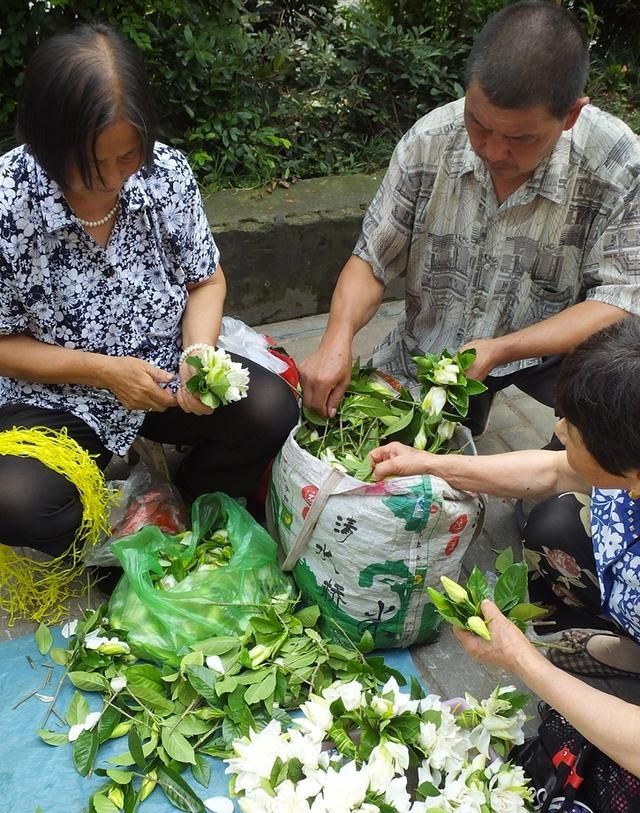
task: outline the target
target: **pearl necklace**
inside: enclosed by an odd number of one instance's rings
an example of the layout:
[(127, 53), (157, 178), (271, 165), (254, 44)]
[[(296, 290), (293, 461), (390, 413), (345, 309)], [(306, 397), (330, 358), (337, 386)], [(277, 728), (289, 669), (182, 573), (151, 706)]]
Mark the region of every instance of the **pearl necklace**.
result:
[(107, 223), (113, 218), (117, 211), (120, 203), (120, 199), (119, 196), (113, 206), (105, 216), (96, 220), (87, 220), (80, 218), (77, 214), (76, 216), (80, 224), (84, 227), (93, 228), (101, 226)]

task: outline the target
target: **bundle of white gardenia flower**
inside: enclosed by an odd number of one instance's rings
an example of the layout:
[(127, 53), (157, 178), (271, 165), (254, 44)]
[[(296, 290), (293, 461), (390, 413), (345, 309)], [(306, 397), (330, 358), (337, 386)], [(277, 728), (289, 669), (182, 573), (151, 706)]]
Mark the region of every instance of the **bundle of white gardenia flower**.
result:
[(226, 351), (220, 348), (206, 347), (199, 356), (190, 356), (186, 359), (187, 363), (198, 372), (186, 381), (186, 386), (190, 392), (198, 395), (204, 404), (214, 409), (221, 405), (225, 405), (242, 399), (247, 395), (249, 380), (249, 371), (239, 363), (232, 361)]
[[(380, 691), (365, 690), (358, 681), (334, 683), (319, 696), (314, 695), (301, 707), (302, 715), (284, 732), (279, 721), (273, 719), (264, 729), (234, 741), (235, 756), (228, 760), (226, 772), (232, 774), (230, 786), (243, 813), (433, 813), (522, 813), (533, 810), (533, 794), (521, 768), (505, 762), (496, 755), (523, 741), (522, 726), (525, 716), (520, 707), (527, 701), (511, 687), (497, 688), (488, 700), (479, 703), (467, 695), (463, 713), (456, 715), (451, 705), (435, 695), (423, 696), (414, 682), (411, 695), (400, 692), (395, 679), (390, 679)], [(413, 778), (408, 785), (408, 771), (411, 764)]]

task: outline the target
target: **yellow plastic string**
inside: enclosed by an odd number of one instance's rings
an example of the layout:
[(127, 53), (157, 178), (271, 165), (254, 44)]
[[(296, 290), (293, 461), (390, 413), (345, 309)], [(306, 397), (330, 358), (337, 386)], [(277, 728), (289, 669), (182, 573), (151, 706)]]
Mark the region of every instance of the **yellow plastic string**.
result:
[(107, 486), (103, 475), (92, 456), (67, 434), (66, 429), (56, 431), (45, 427), (27, 428), (15, 427), (0, 433), (0, 454), (36, 459), (63, 476), (78, 489), (83, 510), (82, 522), (69, 549), (56, 558), (42, 562), (21, 554), (8, 545), (0, 544), (0, 608), (9, 614), (9, 627), (19, 618), (36, 622), (56, 623), (66, 616), (68, 602), (85, 594), (89, 583), (80, 583), (79, 578), (84, 570), (84, 556), (109, 530), (109, 506), (114, 496)]

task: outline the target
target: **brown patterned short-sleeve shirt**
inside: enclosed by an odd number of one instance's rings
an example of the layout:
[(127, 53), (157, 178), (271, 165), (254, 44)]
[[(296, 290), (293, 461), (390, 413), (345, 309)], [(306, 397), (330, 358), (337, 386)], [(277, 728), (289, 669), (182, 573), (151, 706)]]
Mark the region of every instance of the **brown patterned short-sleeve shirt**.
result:
[[(472, 339), (501, 336), (539, 322), (586, 298), (598, 300), (640, 315), (640, 141), (624, 123), (593, 106), (585, 106), (572, 130), (564, 131), (552, 153), (538, 166), (532, 178), (499, 205), (488, 170), (471, 148), (463, 121), (464, 103), (462, 99), (431, 112), (416, 123), (397, 145), (384, 179), (364, 218), (362, 231), (353, 253), (370, 264), (376, 277), (385, 284), (402, 273), (406, 274), (405, 317), (374, 352), (374, 363), (410, 384), (413, 378), (411, 357), (428, 351), (455, 350)], [(492, 374), (501, 375), (537, 363), (538, 359), (523, 359), (496, 368)]]

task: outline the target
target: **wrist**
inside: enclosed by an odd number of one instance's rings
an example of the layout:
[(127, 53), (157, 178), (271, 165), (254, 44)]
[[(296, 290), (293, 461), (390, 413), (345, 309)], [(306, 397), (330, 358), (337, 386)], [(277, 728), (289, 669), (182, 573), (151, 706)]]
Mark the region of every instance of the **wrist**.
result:
[(188, 357), (206, 350), (215, 349), (214, 345), (202, 342), (197, 342), (187, 345), (182, 351), (179, 360), (179, 364), (181, 365), (185, 363)]

